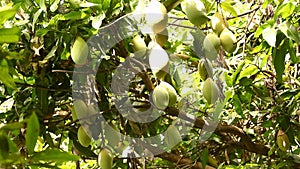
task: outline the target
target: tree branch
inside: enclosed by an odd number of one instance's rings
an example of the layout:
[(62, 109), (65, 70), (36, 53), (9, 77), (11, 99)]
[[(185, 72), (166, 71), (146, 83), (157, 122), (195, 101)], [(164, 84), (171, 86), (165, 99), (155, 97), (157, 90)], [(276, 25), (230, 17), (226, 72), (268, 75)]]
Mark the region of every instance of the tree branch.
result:
[[(157, 155), (159, 157), (166, 160), (173, 162), (177, 164), (188, 166), (191, 166), (192, 169), (203, 169), (202, 166), (203, 165), (199, 162), (195, 162), (187, 158), (183, 158), (180, 156), (176, 154), (165, 152), (164, 153)], [(215, 169), (214, 167), (207, 165), (206, 165), (205, 169)]]
[[(241, 138), (241, 142), (243, 146), (244, 149), (250, 152), (251, 152), (268, 156), (268, 151), (269, 153), (270, 148), (262, 144), (258, 144), (253, 142), (251, 139), (242, 129), (235, 126), (227, 125), (223, 125), (219, 123), (216, 128), (214, 132), (217, 134), (221, 132), (234, 134), (235, 135), (240, 137)], [(198, 128), (201, 129), (204, 127), (205, 123), (205, 122), (203, 119), (199, 118), (193, 119), (186, 114), (182, 113), (178, 116), (179, 114), (179, 110), (175, 108), (168, 108), (165, 110), (169, 115), (178, 117), (184, 120), (191, 122), (194, 122), (194, 128)]]

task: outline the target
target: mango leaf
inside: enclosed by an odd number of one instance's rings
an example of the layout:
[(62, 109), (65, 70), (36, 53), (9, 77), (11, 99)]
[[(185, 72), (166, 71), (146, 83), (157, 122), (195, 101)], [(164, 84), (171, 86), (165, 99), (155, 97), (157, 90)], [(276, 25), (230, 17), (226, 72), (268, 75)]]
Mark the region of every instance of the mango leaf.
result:
[(55, 0), (50, 7), (50, 11), (53, 12), (54, 12), (58, 9), (58, 5), (60, 1), (61, 0)]
[(300, 57), (296, 55), (296, 47), (295, 47), (293, 42), (290, 38), (289, 42), (289, 46), (288, 49), (290, 56), (292, 62), (295, 63), (300, 63)]
[(38, 11), (37, 10), (33, 16), (32, 27), (33, 30), (35, 30), (34, 27), (35, 29), (35, 25), (39, 17), (43, 11), (44, 10), (40, 9)]
[(3, 43), (15, 43), (19, 41), (20, 33), (21, 35), (21, 30), (19, 28), (15, 27), (11, 28), (6, 28), (0, 29), (0, 44)]
[(258, 68), (254, 65), (249, 65), (242, 71), (241, 72), (238, 79), (236, 80), (239, 80), (244, 77), (249, 77), (257, 73), (258, 72)]
[(17, 122), (12, 122), (14, 123), (10, 123), (6, 124), (0, 128), (0, 132), (3, 131), (7, 131), (5, 132), (16, 130), (22, 129), (20, 128), (24, 127), (23, 123)]
[(41, 152), (36, 153), (32, 156), (31, 160), (36, 161), (42, 161), (57, 162), (59, 163), (71, 161), (78, 161), (80, 157), (77, 156), (69, 153), (67, 152), (62, 151), (58, 149), (47, 149)]
[[(284, 72), (285, 66), (285, 57), (287, 53), (289, 45), (287, 40), (285, 39), (284, 41), (284, 37), (285, 37), (283, 33), (279, 33), (277, 36), (278, 40), (278, 43), (276, 43), (277, 48), (273, 48), (272, 55), (272, 59), (274, 67), (276, 71), (276, 75), (278, 82), (282, 82), (282, 76)], [(280, 42), (282, 43), (279, 43)]]
[(267, 7), (268, 4), (271, 4), (269, 3), (273, 1), (271, 0), (265, 0), (262, 6), (263, 9)]
[(13, 78), (12, 77), (9, 73), (9, 67), (6, 59), (2, 59), (0, 62), (0, 81), (2, 81), (4, 85), (12, 89), (16, 89), (17, 88)]
[(283, 19), (284, 17), (284, 19), (286, 18), (293, 14), (294, 10), (295, 10), (295, 6), (292, 2), (288, 2), (288, 3), (282, 5), (276, 10), (275, 15), (277, 16), (281, 15)]
[(262, 31), (262, 35), (263, 37), (267, 42), (270, 46), (275, 47), (276, 39), (277, 30), (274, 28), (269, 27), (267, 28)]
[(102, 4), (102, 9), (105, 10), (109, 9), (110, 8), (111, 0), (103, 0), (101, 4)]
[(9, 145), (8, 138), (6, 134), (2, 132), (0, 132), (0, 161), (1, 161), (7, 158), (9, 154)]
[(97, 156), (90, 148), (84, 147), (77, 141), (73, 140), (73, 144), (76, 149), (81, 153), (79, 154), (89, 157), (97, 157)]
[(61, 16), (60, 19), (61, 20), (78, 20), (83, 19), (89, 16), (84, 12), (82, 11), (72, 11), (66, 14)]
[(41, 9), (45, 12), (47, 12), (47, 8), (45, 4), (45, 0), (38, 0), (40, 8)]
[(29, 118), (27, 123), (26, 136), (25, 135), (26, 140), (26, 144), (27, 150), (29, 154), (33, 154), (34, 150), (34, 148), (36, 144), (39, 134), (40, 130), (39, 121), (37, 115), (34, 113), (32, 113), (32, 114)]
[(221, 7), (226, 11), (230, 12), (233, 16), (237, 16), (237, 13), (233, 6), (227, 1), (223, 1), (222, 3), (221, 1)]
[(295, 26), (291, 25), (289, 25), (289, 27), (287, 31), (288, 35), (288, 37), (289, 37), (294, 40), (297, 44), (300, 44), (300, 36), (299, 32)]
[(235, 94), (233, 97), (233, 104), (237, 113), (244, 118), (245, 118), (245, 116), (243, 112), (242, 103), (239, 98), (238, 94)]
[(300, 36), (298, 32), (297, 28), (287, 21), (282, 23), (278, 26), (278, 27), (281, 32), (285, 34), (285, 36), (289, 38), (294, 40), (296, 43), (300, 44)]
[(18, 10), (19, 6), (20, 5), (16, 5), (13, 7), (11, 7), (7, 5), (8, 6), (0, 7), (0, 25), (1, 25), (9, 19), (13, 18), (16, 14)]
[(233, 75), (232, 80), (232, 85), (236, 85), (234, 84), (238, 83), (238, 79), (243, 67), (244, 67), (245, 63), (244, 61), (239, 63), (237, 68)]
[(262, 33), (267, 27), (270, 27), (270, 24), (268, 23), (264, 24), (262, 24), (262, 25), (258, 27), (254, 35), (255, 38), (259, 37)]
[(102, 20), (105, 18), (105, 14), (106, 13), (102, 12), (100, 14), (92, 18), (92, 24), (93, 28), (98, 29), (99, 29), (102, 24)]
[(209, 152), (208, 148), (205, 148), (201, 154), (201, 158), (202, 168), (206, 168), (207, 163), (208, 161), (209, 156)]

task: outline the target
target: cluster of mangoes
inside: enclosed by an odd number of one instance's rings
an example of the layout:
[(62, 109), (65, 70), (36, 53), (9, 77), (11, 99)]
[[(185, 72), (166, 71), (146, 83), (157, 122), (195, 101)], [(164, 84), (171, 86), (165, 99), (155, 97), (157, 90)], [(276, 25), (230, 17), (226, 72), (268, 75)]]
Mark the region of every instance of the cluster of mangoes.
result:
[[(72, 117), (74, 121), (77, 120), (82, 120), (87, 119), (97, 113), (96, 112), (96, 111), (92, 105), (87, 106), (83, 100), (78, 99), (73, 102), (72, 113)], [(103, 148), (100, 152), (98, 156), (98, 165), (103, 169), (111, 169), (113, 164), (113, 158), (112, 154), (109, 149)], [(83, 127), (84, 124), (78, 128), (77, 135), (77, 137), (79, 142), (82, 146), (87, 147), (90, 145), (92, 140), (88, 125), (84, 126)], [(115, 147), (117, 146), (120, 140), (120, 133), (109, 125), (107, 125), (104, 130), (105, 138), (110, 144), (110, 146)]]
[(143, 57), (147, 55), (149, 59), (149, 64), (152, 71), (154, 75), (158, 78), (163, 78), (167, 74), (169, 66), (169, 57), (166, 51), (162, 48), (168, 40), (168, 32), (166, 28), (167, 26), (168, 18), (167, 11), (164, 5), (156, 0), (152, 0), (143, 11), (144, 17), (146, 24), (146, 28), (151, 29), (145, 32), (154, 33), (154, 36), (151, 36), (151, 42), (147, 45), (144, 39), (138, 34), (134, 36), (131, 42), (133, 51), (135, 57), (139, 58)]
[(208, 104), (212, 104), (216, 102), (218, 98), (219, 94), (219, 89), (215, 82), (212, 79), (213, 72), (213, 68), (211, 63), (209, 59), (200, 59), (198, 65), (198, 72), (200, 76), (200, 79), (205, 82), (204, 83), (202, 89), (203, 95), (206, 100)]
[[(167, 52), (163, 49), (161, 45), (162, 45), (161, 41), (152, 41), (148, 44), (148, 48), (143, 38), (138, 34), (132, 39), (132, 47), (134, 52), (134, 56), (138, 58), (140, 58), (145, 57), (147, 52), (147, 54), (150, 67), (155, 77), (160, 79), (164, 77), (167, 73), (169, 68), (169, 56)], [(158, 34), (155, 36), (166, 36), (164, 35), (158, 35)], [(167, 41), (167, 40), (168, 39), (164, 40)]]
[(204, 49), (205, 51), (206, 57), (212, 60), (216, 58), (217, 54), (216, 53), (220, 48), (220, 46), (222, 46), (224, 50), (230, 53), (232, 53), (236, 48), (236, 41), (237, 41), (235, 36), (227, 27), (226, 29), (226, 24), (225, 20), (219, 12), (215, 12), (215, 13), (212, 17), (207, 16), (206, 9), (203, 3), (199, 0), (184, 0), (181, 4), (182, 9), (189, 21), (196, 26), (200, 26), (207, 23), (210, 19), (213, 32), (208, 34), (207, 35), (203, 42)]

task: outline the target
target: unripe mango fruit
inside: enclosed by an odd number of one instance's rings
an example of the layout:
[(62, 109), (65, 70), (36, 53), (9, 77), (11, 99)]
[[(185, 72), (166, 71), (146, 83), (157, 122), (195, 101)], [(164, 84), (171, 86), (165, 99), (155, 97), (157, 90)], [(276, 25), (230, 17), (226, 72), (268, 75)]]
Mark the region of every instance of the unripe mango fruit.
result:
[(182, 140), (181, 136), (179, 132), (175, 126), (174, 125), (170, 125), (166, 131), (165, 134), (165, 141), (168, 148), (171, 149), (175, 147), (180, 144), (180, 143)]
[(155, 37), (156, 42), (162, 47), (165, 45), (168, 40), (168, 31), (169, 30), (165, 29), (161, 32), (156, 34)]
[(207, 59), (201, 59), (200, 61), (199, 59), (198, 68), (198, 72), (200, 76), (200, 79), (204, 81), (209, 77), (212, 77), (213, 73), (213, 68), (211, 62)]
[(75, 100), (73, 104), (72, 111), (72, 117), (74, 121), (78, 119), (81, 119), (87, 116), (86, 114), (88, 111), (88, 109), (84, 101), (79, 99), (77, 100)]
[(288, 137), (286, 133), (280, 129), (277, 134), (277, 144), (280, 149), (285, 152), (290, 148), (290, 142)]
[(87, 147), (90, 145), (91, 141), (91, 139), (88, 135), (85, 130), (81, 125), (78, 130), (78, 131), (77, 135), (78, 139), (79, 142), (82, 146)]
[(88, 48), (87, 44), (84, 39), (79, 36), (77, 36), (74, 43), (71, 48), (71, 57), (75, 64), (82, 65), (86, 64), (87, 60), (87, 57), (89, 52), (89, 48)]
[(165, 89), (168, 93), (169, 97), (169, 101), (168, 106), (171, 106), (175, 104), (177, 100), (177, 95), (176, 91), (173, 87), (173, 86), (166, 82), (163, 82), (163, 81), (158, 85), (160, 86), (164, 88), (165, 88)]
[(235, 35), (229, 30), (226, 28), (224, 28), (224, 29), (220, 35), (220, 38), (221, 44), (224, 50), (228, 52), (228, 53), (232, 53), (236, 48), (236, 44), (235, 44), (237, 40)]
[(100, 152), (98, 156), (98, 165), (99, 165), (101, 169), (112, 169), (113, 161), (113, 157), (111, 153), (108, 149), (104, 148), (100, 151)]
[(154, 104), (157, 108), (162, 110), (166, 109), (169, 104), (169, 95), (167, 90), (163, 87), (159, 85), (155, 87), (152, 94), (152, 99)]
[(186, 15), (189, 21), (193, 24), (197, 26), (200, 26), (204, 24), (208, 21), (208, 18), (206, 14), (206, 10), (204, 4), (199, 0), (183, 0), (185, 1), (181, 2), (181, 6), (183, 11)]
[(206, 46), (211, 46), (215, 48), (215, 50), (219, 50), (221, 43), (219, 37), (214, 33), (210, 33), (208, 34), (207, 34), (205, 38), (203, 44), (204, 42), (204, 49), (205, 47)]
[(145, 9), (145, 20), (147, 25), (151, 26), (152, 30), (155, 34), (163, 31), (167, 26), (168, 19), (167, 10), (163, 4), (156, 0), (151, 0), (151, 1)]
[(221, 43), (219, 37), (214, 33), (211, 33), (207, 34), (203, 42), (203, 44), (205, 51), (205, 57), (206, 57), (211, 60), (212, 60), (216, 59), (217, 55), (217, 51), (219, 50)]
[(220, 34), (223, 30), (225, 27), (225, 22), (223, 18), (219, 12), (216, 12), (211, 18), (211, 22), (213, 31), (218, 35), (220, 35)]
[(204, 83), (203, 85), (202, 92), (204, 97), (208, 103), (209, 104), (215, 103), (217, 101), (219, 94), (219, 90), (217, 86), (214, 81), (210, 78), (207, 78)]
[(158, 78), (162, 78), (167, 74), (169, 67), (169, 57), (167, 53), (160, 45), (155, 42), (151, 43), (153, 47), (152, 48), (149, 55), (149, 64), (152, 71), (154, 75)]
[(139, 57), (143, 57), (145, 55), (147, 48), (146, 44), (143, 38), (138, 34), (132, 39), (132, 45), (134, 46), (132, 46), (134, 53), (135, 51), (135, 56)]

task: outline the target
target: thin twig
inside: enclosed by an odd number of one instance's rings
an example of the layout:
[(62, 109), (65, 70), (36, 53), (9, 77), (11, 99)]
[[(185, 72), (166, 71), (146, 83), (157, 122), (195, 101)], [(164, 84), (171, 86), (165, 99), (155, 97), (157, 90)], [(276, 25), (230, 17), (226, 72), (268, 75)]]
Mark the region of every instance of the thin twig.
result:
[(23, 83), (16, 82), (17, 85), (25, 86), (26, 87), (30, 87), (43, 90), (52, 91), (54, 92), (59, 91), (63, 91), (70, 92), (73, 90), (69, 89), (62, 89), (60, 88), (56, 89), (44, 87), (36, 85), (32, 85)]

